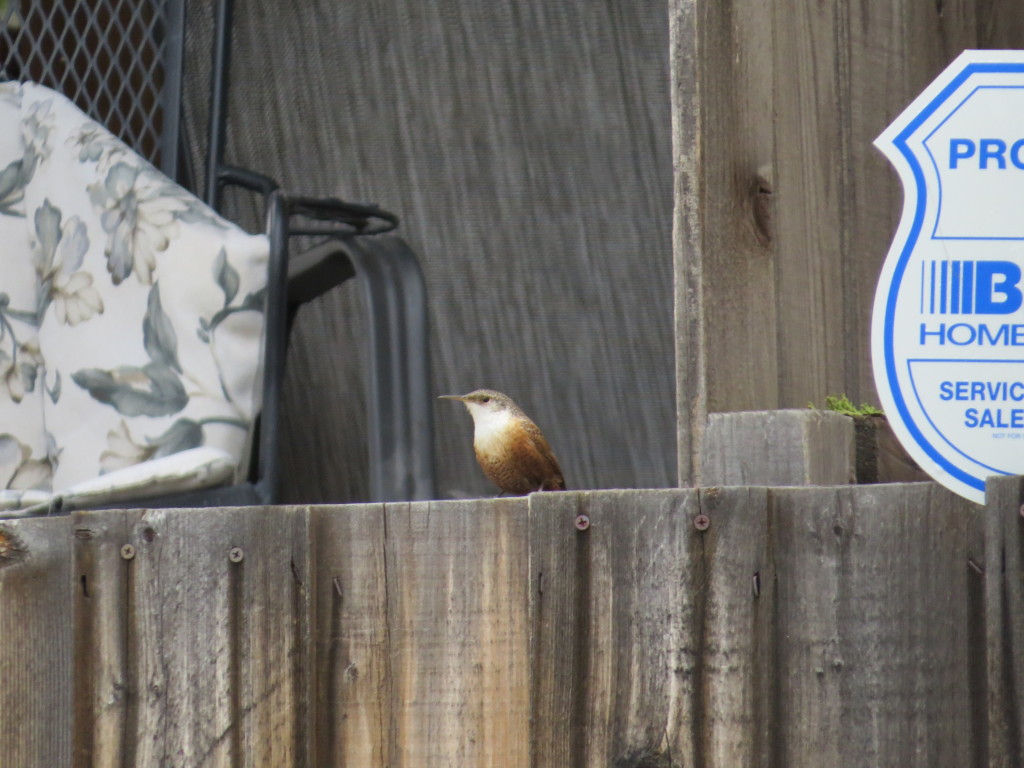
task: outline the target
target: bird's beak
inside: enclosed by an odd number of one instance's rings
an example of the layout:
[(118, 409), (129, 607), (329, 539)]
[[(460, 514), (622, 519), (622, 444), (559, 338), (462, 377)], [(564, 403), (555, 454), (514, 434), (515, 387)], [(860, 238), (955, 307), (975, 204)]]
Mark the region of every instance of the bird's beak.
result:
[(465, 397), (460, 395), (442, 395), (437, 398), (440, 399), (444, 399), (465, 402)]

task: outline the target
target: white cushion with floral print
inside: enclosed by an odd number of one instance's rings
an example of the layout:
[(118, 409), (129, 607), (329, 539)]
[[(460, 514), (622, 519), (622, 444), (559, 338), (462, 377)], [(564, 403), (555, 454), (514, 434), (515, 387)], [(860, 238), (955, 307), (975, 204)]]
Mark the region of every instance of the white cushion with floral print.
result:
[[(29, 478), (39, 491), (64, 492), (100, 476), (200, 447), (216, 449), (238, 465), (257, 408), (268, 242), (265, 236), (248, 234), (222, 218), (147, 163), (62, 96), (38, 85), (3, 83), (0, 92), (0, 235), (22, 228), (20, 238), (7, 238), (0, 271), (1, 324), (12, 331), (0, 336), (0, 376), (0, 458), (0, 471), (5, 467), (5, 433), (20, 441), (21, 461), (5, 480), (8, 491), (19, 491)], [(19, 114), (22, 168), (30, 157), (32, 173), (21, 172), (16, 184), (22, 207), (5, 216), (3, 174), (13, 161), (7, 130), (13, 112)], [(150, 495), (178, 485), (167, 481), (167, 460), (153, 466), (153, 482), (147, 485), (144, 467), (125, 473), (131, 495)], [(18, 384), (10, 371), (13, 352), (26, 346), (18, 361), (23, 370)], [(203, 481), (187, 457), (213, 453), (191, 451), (177, 463)], [(35, 411), (36, 426), (31, 428), (27, 405)], [(110, 474), (101, 485), (108, 489), (118, 474)], [(9, 410), (21, 413), (7, 422)]]
[(25, 188), (38, 168), (42, 154), (47, 151), (49, 136), (45, 131), (37, 131), (33, 116), (22, 119), (20, 92), (0, 84), (0, 507), (27, 505), (48, 497), (51, 489), (51, 466), (43, 417), (43, 387), (39, 386), (40, 358), (35, 310), (38, 280), (29, 252), (29, 238), (25, 213)]

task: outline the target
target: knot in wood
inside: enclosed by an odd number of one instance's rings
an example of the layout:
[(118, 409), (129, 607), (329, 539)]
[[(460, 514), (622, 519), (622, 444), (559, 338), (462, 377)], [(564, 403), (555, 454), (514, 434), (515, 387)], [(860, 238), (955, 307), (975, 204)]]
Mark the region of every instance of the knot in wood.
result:
[(6, 529), (0, 528), (0, 564), (7, 562), (12, 562), (24, 556), (26, 551), (22, 542), (13, 531)]

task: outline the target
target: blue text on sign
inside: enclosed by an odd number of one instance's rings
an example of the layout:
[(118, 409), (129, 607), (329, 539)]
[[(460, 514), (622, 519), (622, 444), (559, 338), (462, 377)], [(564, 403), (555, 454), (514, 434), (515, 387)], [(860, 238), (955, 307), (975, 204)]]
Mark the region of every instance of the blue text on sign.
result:
[(1024, 170), (1024, 138), (1016, 140), (1009, 147), (1006, 141), (996, 138), (982, 138), (977, 140), (966, 138), (950, 138), (949, 169), (957, 169), (962, 161), (973, 159), (972, 165), (976, 164), (979, 169), (986, 170), (992, 167), (1006, 170), (1008, 161), (1015, 168)]
[(940, 382), (939, 389), (939, 399), (945, 401), (955, 400), (962, 401), (974, 401), (978, 400), (997, 401), (1011, 401), (1020, 402), (1024, 401), (1024, 382), (1018, 381), (947, 381)]

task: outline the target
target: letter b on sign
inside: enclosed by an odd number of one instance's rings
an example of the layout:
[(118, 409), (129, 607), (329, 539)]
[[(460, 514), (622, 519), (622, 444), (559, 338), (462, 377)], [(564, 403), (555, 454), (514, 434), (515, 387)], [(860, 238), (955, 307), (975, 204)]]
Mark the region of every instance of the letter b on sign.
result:
[(1022, 275), (1021, 269), (1017, 264), (1007, 261), (978, 261), (976, 268), (975, 313), (980, 314), (1011, 314), (1022, 307), (1022, 293), (1019, 285)]

